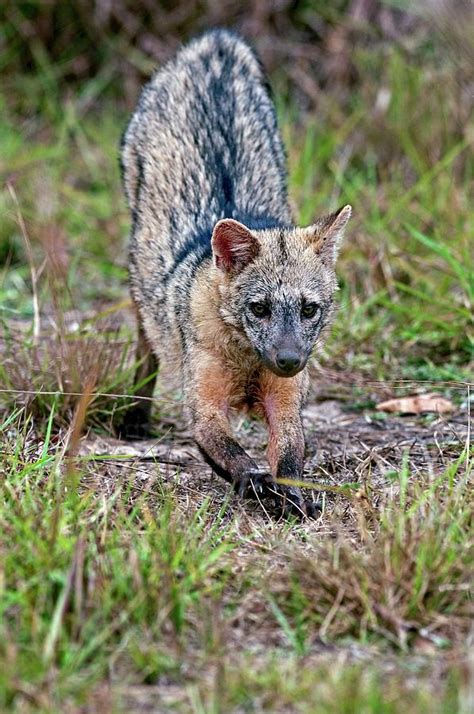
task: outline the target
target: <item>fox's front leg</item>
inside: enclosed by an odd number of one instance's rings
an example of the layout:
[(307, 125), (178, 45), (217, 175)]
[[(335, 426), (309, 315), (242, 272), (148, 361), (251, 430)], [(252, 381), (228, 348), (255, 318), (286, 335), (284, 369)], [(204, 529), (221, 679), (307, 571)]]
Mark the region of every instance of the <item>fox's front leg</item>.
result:
[(267, 456), (273, 475), (277, 483), (277, 487), (286, 503), (284, 509), (314, 517), (316, 509), (312, 501), (305, 500), (298, 485), (278, 485), (279, 480), (300, 482), (303, 475), (305, 445), (301, 414), (302, 402), (302, 397), (304, 390), (304, 375), (300, 374), (292, 378), (283, 378), (270, 374), (264, 378), (261, 387), (262, 406), (268, 426), (269, 436)]
[(204, 352), (194, 356), (187, 382), (187, 402), (191, 412), (195, 440), (203, 456), (215, 472), (229, 482), (241, 496), (252, 495), (252, 492), (263, 493), (267, 483), (271, 478), (269, 474), (262, 473), (255, 462), (236, 441), (232, 434), (228, 415), (232, 392), (232, 381), (228, 372), (218, 359)]

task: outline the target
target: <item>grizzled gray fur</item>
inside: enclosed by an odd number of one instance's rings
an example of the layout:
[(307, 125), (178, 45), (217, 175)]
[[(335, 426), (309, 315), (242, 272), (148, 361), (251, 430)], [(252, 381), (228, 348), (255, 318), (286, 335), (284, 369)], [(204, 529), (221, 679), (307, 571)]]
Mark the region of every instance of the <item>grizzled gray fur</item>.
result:
[[(277, 479), (297, 480), (302, 478), (304, 453), (301, 408), (307, 385), (306, 362), (330, 321), (336, 282), (334, 268), (338, 245), (350, 214), (350, 206), (318, 220), (308, 228), (295, 228), (287, 197), (285, 160), (274, 108), (260, 63), (245, 42), (230, 32), (216, 29), (196, 39), (180, 50), (175, 58), (158, 71), (143, 91), (137, 108), (124, 135), (122, 149), (123, 180), (132, 218), (130, 249), (130, 283), (139, 323), (137, 396), (151, 396), (154, 382), (145, 378), (158, 367), (158, 359), (166, 359), (179, 368), (197, 443), (208, 463), (243, 495), (251, 491), (268, 495), (301, 513), (311, 514), (314, 509), (295, 486), (277, 485)], [(263, 473), (235, 440), (228, 420), (233, 409), (249, 409), (266, 420), (269, 431), (268, 458), (272, 474)], [(124, 431), (140, 433), (150, 416), (147, 405), (129, 413)]]

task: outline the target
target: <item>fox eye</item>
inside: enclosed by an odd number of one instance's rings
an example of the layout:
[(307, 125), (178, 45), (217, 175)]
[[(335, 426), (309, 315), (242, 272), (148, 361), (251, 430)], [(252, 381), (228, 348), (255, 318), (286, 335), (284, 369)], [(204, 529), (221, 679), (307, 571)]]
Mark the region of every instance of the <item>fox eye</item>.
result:
[(250, 309), (253, 314), (257, 317), (261, 318), (266, 317), (270, 314), (270, 309), (267, 303), (261, 302), (250, 303)]
[(317, 313), (320, 313), (320, 306), (316, 303), (307, 303), (302, 306), (301, 313), (304, 318), (310, 319), (315, 317)]

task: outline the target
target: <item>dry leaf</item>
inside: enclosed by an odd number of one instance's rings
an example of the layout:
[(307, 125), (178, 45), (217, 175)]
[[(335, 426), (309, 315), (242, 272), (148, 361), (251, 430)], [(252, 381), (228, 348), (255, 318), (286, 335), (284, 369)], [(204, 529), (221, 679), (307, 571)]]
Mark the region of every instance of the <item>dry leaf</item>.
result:
[(159, 441), (155, 438), (131, 442), (126, 442), (110, 437), (92, 435), (82, 439), (78, 451), (78, 455), (97, 456), (110, 456), (111, 461), (116, 456), (118, 461), (132, 459), (161, 462), (180, 463), (188, 465), (194, 462), (204, 467), (205, 466), (199, 457), (199, 452), (191, 446), (181, 448)]
[(408, 414), (419, 414), (425, 412), (433, 412), (441, 414), (449, 413), (455, 410), (455, 406), (447, 399), (436, 393), (431, 393), (391, 399), (378, 404), (376, 407), (378, 411), (393, 412), (398, 412)]

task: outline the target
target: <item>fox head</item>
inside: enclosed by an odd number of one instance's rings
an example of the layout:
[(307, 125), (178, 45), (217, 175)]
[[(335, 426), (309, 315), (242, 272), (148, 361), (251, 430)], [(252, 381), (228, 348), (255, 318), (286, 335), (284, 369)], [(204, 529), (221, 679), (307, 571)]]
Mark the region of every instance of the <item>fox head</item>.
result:
[(323, 329), (329, 325), (333, 312), (333, 295), (337, 287), (335, 265), (339, 246), (347, 223), (351, 214), (351, 206), (346, 206), (335, 213), (318, 220), (307, 228), (274, 228), (254, 231), (234, 219), (222, 219), (215, 225), (211, 241), (215, 267), (218, 272), (220, 297), (220, 315), (227, 324), (232, 325), (251, 346), (265, 366), (280, 377), (291, 377), (303, 369)]

